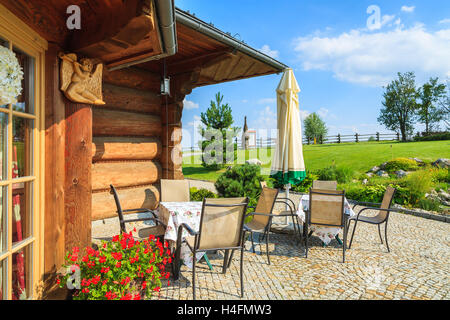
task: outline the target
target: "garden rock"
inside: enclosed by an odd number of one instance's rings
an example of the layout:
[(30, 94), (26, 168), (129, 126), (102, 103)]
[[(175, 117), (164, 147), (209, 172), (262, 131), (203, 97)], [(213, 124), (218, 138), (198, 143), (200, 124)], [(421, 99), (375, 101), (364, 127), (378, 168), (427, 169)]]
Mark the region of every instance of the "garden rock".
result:
[(373, 174), (372, 172), (368, 172), (367, 174), (366, 172), (366, 176), (370, 178), (371, 176), (372, 178)]
[(363, 185), (366, 185), (368, 183), (368, 179), (364, 179), (362, 182)]
[(424, 163), (421, 159), (417, 158), (408, 158), (415, 161), (416, 161), (416, 162), (420, 167), (420, 165), (424, 165)]
[(433, 166), (441, 168), (449, 168), (450, 166), (450, 159), (439, 158), (434, 162), (432, 164)]
[(394, 172), (398, 178), (402, 178), (406, 176), (408, 174), (403, 170), (399, 170)]
[(379, 170), (376, 174), (381, 177), (389, 177), (388, 173), (382, 170)]
[(449, 194), (443, 190), (440, 190), (440, 192), (438, 194), (440, 198), (445, 200), (450, 201), (450, 194)]
[(257, 165), (261, 166), (262, 164), (262, 162), (258, 159), (249, 159), (251, 160), (247, 160), (246, 163), (247, 164), (253, 165)]
[(376, 166), (375, 166), (369, 171), (375, 173), (380, 170), (380, 168)]
[(386, 166), (387, 162), (385, 162), (380, 165), (380, 169), (384, 170)]

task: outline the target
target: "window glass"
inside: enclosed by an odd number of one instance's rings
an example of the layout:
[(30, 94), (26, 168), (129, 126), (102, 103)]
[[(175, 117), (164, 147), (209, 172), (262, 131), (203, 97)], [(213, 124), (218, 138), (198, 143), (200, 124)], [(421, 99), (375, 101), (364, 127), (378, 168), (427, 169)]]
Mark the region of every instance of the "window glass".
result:
[(19, 117), (13, 117), (13, 135), (12, 166), (12, 179), (32, 175), (32, 160), (30, 156), (32, 149), (32, 131), (34, 124), (34, 120), (27, 119)]
[(34, 59), (19, 49), (14, 47), (13, 50), (18, 60), (23, 72), (22, 89), (22, 93), (17, 99), (18, 102), (13, 105), (13, 110), (23, 112), (30, 113), (34, 113), (34, 72), (35, 64)]

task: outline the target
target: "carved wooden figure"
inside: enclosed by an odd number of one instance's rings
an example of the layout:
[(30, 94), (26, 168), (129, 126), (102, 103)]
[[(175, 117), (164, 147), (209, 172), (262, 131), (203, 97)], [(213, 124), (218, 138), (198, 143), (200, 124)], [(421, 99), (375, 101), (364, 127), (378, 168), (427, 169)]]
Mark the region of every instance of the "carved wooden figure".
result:
[(104, 105), (105, 103), (102, 96), (102, 76), (103, 64), (97, 64), (93, 72), (94, 66), (90, 59), (82, 59), (78, 63), (76, 54), (66, 54), (60, 53), (59, 56), (62, 60), (61, 67), (60, 66), (61, 89), (69, 100), (73, 102), (100, 105)]

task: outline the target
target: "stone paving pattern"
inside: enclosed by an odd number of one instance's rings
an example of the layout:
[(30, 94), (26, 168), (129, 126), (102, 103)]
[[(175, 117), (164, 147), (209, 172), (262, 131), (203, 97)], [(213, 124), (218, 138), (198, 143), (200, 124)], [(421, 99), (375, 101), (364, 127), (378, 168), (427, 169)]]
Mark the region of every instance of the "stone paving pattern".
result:
[[(326, 247), (322, 247), (320, 240), (312, 236), (308, 258), (304, 257), (304, 244), (295, 244), (292, 235), (286, 234), (271, 233), (269, 246), (271, 265), (267, 264), (265, 243), (260, 247), (255, 233), (256, 254), (250, 251), (251, 241), (246, 242), (247, 249), (244, 253), (244, 299), (374, 299), (450, 299), (450, 224), (399, 213), (392, 213), (389, 221), (388, 238), (391, 251), (389, 254), (385, 245), (381, 244), (376, 226), (363, 223), (359, 223), (352, 246), (346, 253), (346, 262), (342, 264), (342, 248), (335, 239)], [(214, 299), (233, 300), (240, 300), (239, 254), (235, 254), (231, 265), (226, 274), (222, 274), (223, 252), (219, 251), (216, 255), (208, 255), (214, 270), (210, 271), (204, 260), (197, 264), (196, 279), (197, 299), (202, 300)], [(173, 299), (177, 300), (192, 299), (192, 271), (183, 265), (179, 281), (171, 281), (170, 286), (164, 285), (159, 295), (152, 299)], [(114, 227), (97, 221), (93, 227), (93, 240), (96, 242), (118, 232), (118, 221), (114, 219)], [(384, 225), (381, 230), (384, 236)]]

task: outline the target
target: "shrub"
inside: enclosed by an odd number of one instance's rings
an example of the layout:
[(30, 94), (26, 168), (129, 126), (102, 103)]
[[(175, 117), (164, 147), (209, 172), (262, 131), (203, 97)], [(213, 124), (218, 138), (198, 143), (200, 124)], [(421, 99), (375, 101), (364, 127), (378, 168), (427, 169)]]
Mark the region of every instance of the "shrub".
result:
[(292, 186), (292, 190), (296, 192), (301, 192), (306, 193), (304, 192), (309, 192), (309, 190), (312, 186), (313, 181), (318, 179), (318, 176), (312, 173), (307, 171), (305, 179), (299, 184)]
[(418, 206), (423, 209), (429, 211), (435, 211), (439, 212), (440, 210), (440, 204), (438, 201), (430, 199), (420, 199), (418, 202)]
[(321, 169), (318, 170), (317, 173), (319, 180), (332, 181), (336, 181), (339, 183), (345, 183), (350, 182), (354, 174), (354, 172), (351, 168), (347, 167), (342, 167), (330, 166), (332, 167), (328, 167)]
[(215, 198), (219, 197), (213, 192), (209, 190), (203, 188), (199, 189), (198, 189), (194, 187), (190, 188), (190, 200), (193, 201), (203, 201), (204, 198)]
[(79, 248), (75, 247), (66, 255), (65, 259), (69, 273), (62, 277), (58, 277), (57, 281), (61, 288), (67, 285), (68, 281), (72, 281), (73, 274), (79, 267), (80, 273), (79, 285), (82, 287), (74, 293), (73, 300), (139, 300), (144, 297), (149, 298), (155, 292), (159, 292), (162, 278), (168, 279), (170, 275), (166, 270), (166, 264), (172, 262), (172, 257), (167, 242), (163, 244), (152, 236), (142, 241), (135, 241), (131, 233), (114, 236), (110, 242), (103, 241), (101, 247), (97, 250), (90, 247), (86, 247), (86, 255), (81, 257)]
[(405, 185), (409, 192), (409, 200), (408, 202), (412, 205), (416, 205), (420, 199), (422, 199), (425, 195), (432, 187), (432, 180), (431, 171), (421, 170), (408, 175), (405, 181)]
[(260, 172), (260, 167), (257, 165), (244, 164), (246, 165), (235, 166), (221, 174), (217, 180), (215, 186), (221, 197), (229, 198), (234, 197), (248, 197), (250, 206), (255, 206), (261, 191), (260, 182), (264, 180)]
[(441, 133), (438, 133), (422, 137), (416, 136), (414, 138), (415, 141), (433, 141), (446, 140), (450, 140), (450, 132), (445, 132)]
[(449, 169), (441, 168), (431, 168), (430, 170), (433, 182), (443, 182), (450, 183), (450, 171)]
[(397, 158), (395, 159), (387, 162), (385, 166), (385, 170), (390, 173), (400, 170), (409, 171), (418, 169), (418, 166), (415, 160), (410, 159), (406, 158)]
[[(387, 185), (378, 184), (376, 185), (361, 186), (359, 185), (351, 185), (347, 187), (346, 192), (346, 198), (351, 199), (357, 201), (364, 202), (381, 203), (385, 193)], [(394, 185), (390, 184), (388, 185), (396, 189), (393, 202), (399, 204), (404, 205), (408, 204), (409, 194), (408, 190), (403, 187), (399, 185)]]

